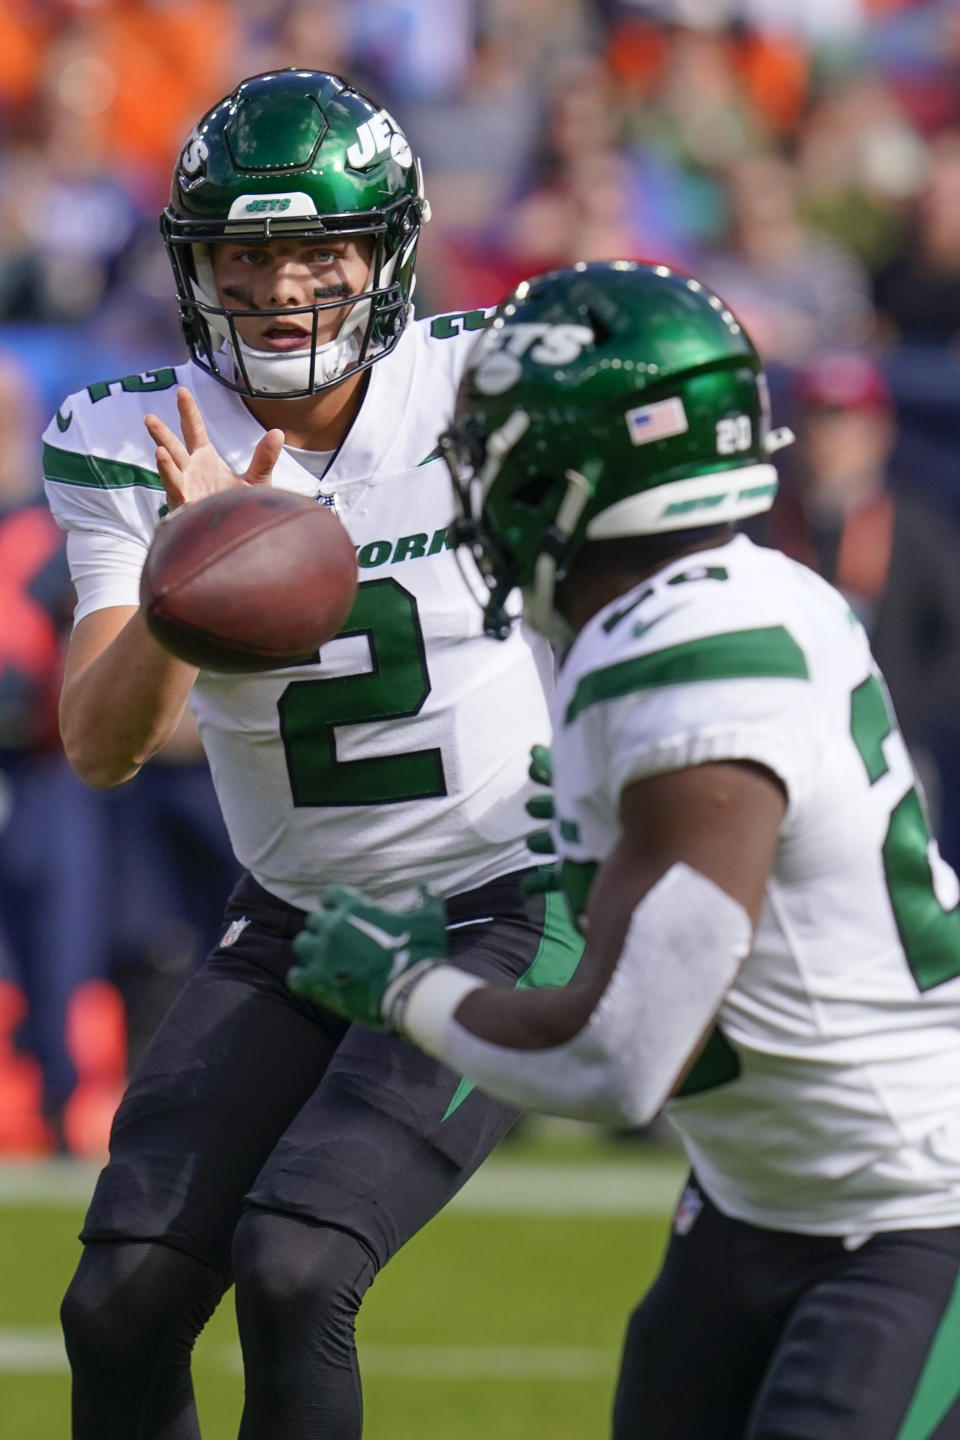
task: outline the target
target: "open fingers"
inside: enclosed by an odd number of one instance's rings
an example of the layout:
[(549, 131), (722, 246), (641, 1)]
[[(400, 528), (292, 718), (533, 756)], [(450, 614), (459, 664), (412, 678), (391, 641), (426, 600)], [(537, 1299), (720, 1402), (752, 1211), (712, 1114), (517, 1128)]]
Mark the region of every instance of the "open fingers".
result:
[(177, 403), (184, 440), (188, 451), (192, 454), (199, 448), (209, 443), (205, 425), (198, 405), (191, 392), (185, 387), (180, 387), (177, 392)]
[(182, 472), (180, 466), (165, 447), (158, 446), (155, 453), (158, 473), (164, 488), (170, 508), (175, 508), (184, 502), (184, 493), (182, 485)]
[(255, 449), (245, 478), (247, 483), (256, 485), (271, 484), (273, 470), (278, 460), (284, 444), (284, 432), (279, 429), (272, 429), (262, 436)]
[(189, 453), (181, 439), (167, 424), (154, 414), (147, 414), (144, 418), (144, 424), (155, 445), (162, 447), (181, 469), (185, 467), (189, 458)]

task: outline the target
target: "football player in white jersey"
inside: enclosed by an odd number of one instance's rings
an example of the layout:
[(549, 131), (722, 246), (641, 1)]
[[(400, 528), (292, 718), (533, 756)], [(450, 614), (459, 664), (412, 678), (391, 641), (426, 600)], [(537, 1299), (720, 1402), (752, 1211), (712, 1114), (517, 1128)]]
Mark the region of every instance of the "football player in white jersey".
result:
[[(777, 484), (770, 454), (789, 437), (771, 430), (760, 358), (722, 299), (670, 269), (618, 262), (557, 272), (522, 285), (500, 308), (465, 372), (453, 425), (444, 440), (463, 517), (460, 533), (487, 578), (490, 633), (512, 634), (504, 599), (519, 584), (529, 620), (567, 646), (554, 703), (555, 809), (552, 826), (565, 892), (588, 940), (582, 974), (567, 989), (521, 995), (485, 985), (442, 959), (442, 904), (431, 896), (400, 917), (347, 887), (334, 887), (295, 944), (294, 991), (409, 1037), (498, 1096), (524, 1106), (630, 1126), (648, 1121), (667, 1100), (693, 1167), (661, 1273), (629, 1324), (612, 1426), (617, 1440), (954, 1440), (960, 1429), (960, 890), (928, 829), (921, 795), (864, 632), (841, 596), (807, 569), (734, 533), (735, 523), (770, 506)], [(395, 938), (378, 945), (371, 924)]]
[[(305, 912), (331, 880), (359, 885), (399, 905), (425, 880), (447, 898), (452, 947), (467, 968), (506, 984), (556, 983), (571, 974), (582, 947), (558, 897), (524, 893), (520, 879), (534, 872), (526, 846), (527, 749), (549, 723), (544, 687), (553, 664), (545, 641), (517, 632), (505, 646), (485, 634), (478, 608), (464, 589), (448, 529), (455, 510), (436, 435), (450, 420), (458, 380), (483, 312), (413, 321), (411, 303), (416, 238), (427, 213), (419, 165), (393, 118), (336, 76), (291, 69), (249, 78), (202, 119), (182, 149), (161, 227), (174, 269), (190, 363), (94, 384), (63, 402), (44, 436), (47, 496), (66, 537), (78, 602), (60, 709), (65, 749), (77, 771), (94, 786), (114, 786), (134, 774), (173, 730), (187, 702), (194, 708), (234, 848), (247, 873), (228, 903), (221, 942), (172, 1008), (129, 1086), (83, 1231), (84, 1254), (62, 1307), (72, 1370), (74, 1440), (189, 1440), (200, 1435), (189, 1374), (192, 1342), (233, 1279), (245, 1365), (244, 1440), (357, 1440), (362, 1403), (353, 1336), (355, 1310), (379, 1266), (446, 1202), (512, 1123), (516, 1113), (394, 1036), (377, 1035), (295, 998), (283, 983)], [(352, 616), (312, 664), (248, 677), (198, 672), (156, 645), (138, 615), (138, 574), (164, 511), (233, 485), (271, 483), (335, 506), (357, 547), (361, 581)]]

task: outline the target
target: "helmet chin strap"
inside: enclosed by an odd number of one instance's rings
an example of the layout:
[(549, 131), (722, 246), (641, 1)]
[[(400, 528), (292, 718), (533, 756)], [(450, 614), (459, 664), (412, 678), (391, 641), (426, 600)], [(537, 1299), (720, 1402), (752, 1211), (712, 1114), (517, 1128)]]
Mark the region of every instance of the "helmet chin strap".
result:
[(552, 645), (565, 650), (574, 639), (574, 631), (553, 604), (555, 585), (556, 563), (552, 556), (541, 552), (535, 564), (533, 585), (523, 592), (523, 620), (535, 631), (549, 640)]
[(562, 550), (573, 534), (592, 493), (592, 488), (588, 480), (576, 470), (568, 469), (565, 473), (567, 488), (549, 533), (552, 547), (540, 551), (535, 561), (533, 583), (524, 592), (524, 620), (556, 646), (567, 647), (574, 637), (574, 631), (554, 606), (557, 564), (557, 552)]
[(336, 338), (311, 350), (280, 353), (255, 350), (239, 340), (241, 367), (232, 338), (226, 339), (222, 348), (239, 376), (245, 373), (253, 389), (278, 396), (307, 389), (311, 383), (324, 383), (337, 378), (349, 364), (359, 356), (360, 346), (358, 337), (353, 332), (343, 337), (342, 333)]

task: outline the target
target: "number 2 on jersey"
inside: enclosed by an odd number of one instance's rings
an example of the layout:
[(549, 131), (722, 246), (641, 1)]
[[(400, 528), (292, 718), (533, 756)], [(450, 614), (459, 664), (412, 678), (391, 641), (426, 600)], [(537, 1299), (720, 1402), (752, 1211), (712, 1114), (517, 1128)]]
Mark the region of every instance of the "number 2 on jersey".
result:
[[(935, 890), (934, 866), (956, 885), (954, 874), (941, 860), (930, 832), (917, 788), (912, 785), (892, 810), (882, 850), (887, 889), (904, 952), (919, 990), (924, 992), (960, 975), (960, 908), (946, 909)], [(883, 742), (896, 728), (883, 688), (876, 676), (871, 675), (851, 693), (851, 735), (862, 758), (871, 786), (891, 770), (883, 750)]]
[(433, 748), (344, 760), (337, 756), (336, 728), (409, 718), (418, 713), (431, 690), (416, 599), (395, 580), (385, 578), (360, 584), (353, 609), (338, 636), (365, 634), (369, 641), (373, 670), (359, 674), (290, 682), (279, 699), (280, 728), (295, 807), (350, 806), (391, 803), (442, 796), (447, 793), (440, 748)]

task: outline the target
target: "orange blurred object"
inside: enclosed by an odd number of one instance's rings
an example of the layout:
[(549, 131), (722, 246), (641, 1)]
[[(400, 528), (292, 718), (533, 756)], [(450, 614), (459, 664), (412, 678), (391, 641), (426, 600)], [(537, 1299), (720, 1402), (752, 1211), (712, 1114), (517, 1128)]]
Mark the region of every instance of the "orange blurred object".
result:
[(670, 39), (662, 27), (653, 21), (637, 17), (624, 20), (613, 29), (607, 49), (607, 59), (612, 73), (633, 98), (644, 95), (653, 89), (663, 74), (670, 54)]
[(0, 106), (13, 110), (28, 106), (35, 96), (43, 69), (46, 47), (52, 37), (52, 25), (49, 17), (43, 18), (31, 0), (5, 0), (0, 7)]
[(779, 133), (789, 132), (799, 124), (809, 91), (811, 65), (810, 56), (800, 44), (785, 36), (749, 32), (736, 44), (735, 63), (753, 105), (772, 129)]
[[(78, 1083), (66, 1106), (62, 1119), (62, 1138), (69, 1152), (78, 1158), (102, 1160), (107, 1152), (110, 1126), (125, 1087), (127, 1054), (125, 1009), (117, 989), (105, 981), (94, 980), (80, 985), (70, 1000), (67, 1022), (67, 1046), (78, 1072)], [(23, 991), (13, 982), (0, 980), (0, 1156), (9, 1159), (24, 1159), (55, 1153), (61, 1142), (43, 1116), (43, 1080), (40, 1066), (34, 1057), (17, 1050), (13, 1038), (28, 1009)]]
[(125, 1012), (122, 1000), (116, 989), (106, 981), (94, 980), (79, 986), (71, 998), (67, 1020), (67, 1047), (79, 1074), (77, 1085), (64, 1110), (63, 1132), (70, 1153), (80, 1158), (98, 1159), (106, 1156), (111, 1123), (125, 1086), (127, 1049)]
[(39, 1063), (31, 1056), (19, 1053), (14, 1046), (14, 1033), (25, 1016), (27, 1008), (26, 998), (18, 986), (10, 981), (0, 981), (0, 1155), (15, 1158), (26, 1158), (50, 1153), (54, 1147), (53, 1137), (42, 1115), (43, 1080)]
[(78, 986), (71, 996), (68, 1009), (66, 1031), (67, 1048), (80, 1077), (90, 1079), (123, 1076), (126, 1064), (126, 1023), (123, 1002), (115, 987), (104, 980), (90, 980)]
[(156, 200), (165, 195), (175, 155), (195, 120), (236, 84), (242, 33), (240, 17), (226, 0), (102, 0), (96, 6), (77, 6), (53, 37), (44, 60), (42, 96), (49, 108), (54, 131), (74, 127), (86, 148), (133, 176), (142, 192)]
[(165, 170), (171, 168), (176, 151), (194, 120), (237, 82), (232, 68), (237, 38), (237, 18), (232, 6), (221, 0), (169, 0), (164, 5), (117, 4), (101, 6), (102, 59), (115, 72), (116, 88), (110, 111), (110, 130), (121, 151)]

